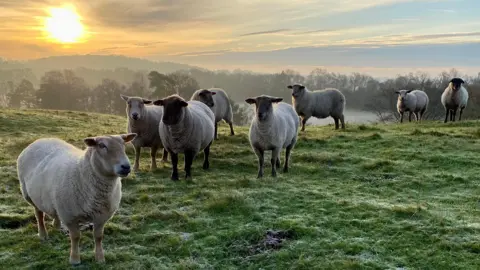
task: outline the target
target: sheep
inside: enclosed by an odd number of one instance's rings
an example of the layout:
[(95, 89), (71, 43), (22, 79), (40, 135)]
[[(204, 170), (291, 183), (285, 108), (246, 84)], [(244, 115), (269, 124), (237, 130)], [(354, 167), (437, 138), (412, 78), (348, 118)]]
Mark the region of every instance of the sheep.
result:
[(401, 117), (400, 122), (403, 123), (404, 112), (409, 112), (409, 123), (412, 119), (412, 114), (414, 115), (417, 121), (421, 121), (424, 114), (427, 109), (429, 101), (428, 95), (424, 91), (418, 90), (400, 90), (394, 92), (398, 95), (397, 106), (397, 110)]
[(59, 230), (62, 223), (68, 228), (71, 243), (70, 256), (70, 263), (74, 265), (80, 264), (80, 257), (79, 246), (80, 234), (79, 223), (93, 222), (93, 234), (95, 238), (95, 257), (98, 262), (105, 262), (104, 251), (102, 245), (104, 225), (118, 209), (122, 195), (120, 178), (129, 176), (130, 170), (130, 163), (125, 151), (125, 143), (129, 142), (135, 138), (135, 133), (90, 137), (84, 139), (87, 148), (82, 150), (58, 138), (46, 138), (38, 139), (26, 147), (19, 155), (17, 161), (17, 171), (23, 197), (27, 202), (33, 206), (38, 226), (38, 233), (41, 240), (46, 240), (48, 236), (44, 222), (44, 214), (48, 215), (54, 219), (53, 226)]
[(304, 86), (300, 84), (295, 84), (286, 86), (292, 90), (292, 103), (297, 113), (302, 119), (302, 131), (305, 131), (305, 125), (310, 117), (324, 118), (331, 116), (335, 122), (335, 129), (339, 129), (339, 121), (340, 121), (343, 129), (345, 129), (344, 116), (344, 110), (346, 103), (345, 97), (338, 89), (332, 88), (327, 88), (323, 90), (310, 91)]
[(441, 102), (445, 109), (446, 113), (444, 123), (446, 123), (450, 112), (450, 121), (455, 121), (456, 113), (459, 108), (460, 110), (459, 121), (461, 121), (462, 114), (467, 105), (469, 96), (468, 92), (464, 86), (461, 85), (465, 83), (460, 77), (451, 79), (447, 88), (446, 88), (441, 96)]
[(162, 99), (154, 101), (153, 104), (164, 108), (164, 113), (159, 125), (159, 133), (164, 146), (171, 155), (172, 169), (171, 179), (175, 181), (179, 180), (177, 167), (178, 163), (178, 155), (181, 151), (185, 156), (185, 179), (191, 180), (191, 165), (198, 152), (203, 149), (204, 153), (204, 157), (203, 170), (209, 169), (209, 159), (210, 147), (214, 139), (214, 124), (215, 116), (211, 109), (206, 105), (199, 101), (190, 101), (186, 102), (183, 98), (175, 94)]
[(286, 148), (285, 161), (283, 172), (288, 172), (288, 166), (291, 152), (297, 141), (298, 131), (300, 120), (292, 106), (284, 102), (282, 102), (283, 98), (276, 97), (265, 95), (253, 97), (244, 100), (249, 104), (255, 104), (255, 116), (252, 120), (249, 132), (249, 137), (250, 143), (258, 159), (258, 178), (263, 178), (264, 156), (264, 151), (272, 150), (271, 162), (272, 168), (272, 177), (276, 177), (276, 167), (280, 168), (280, 153), (282, 148)]
[(230, 137), (235, 135), (233, 127), (233, 117), (232, 108), (228, 96), (223, 89), (217, 88), (211, 88), (209, 89), (202, 89), (195, 91), (190, 100), (195, 100), (200, 101), (207, 105), (214, 112), (215, 118), (215, 139), (218, 139), (217, 131), (217, 127), (218, 123), (222, 120), (229, 124), (230, 128)]
[[(132, 142), (135, 152), (135, 159), (133, 168), (134, 172), (139, 170), (139, 161), (142, 147), (150, 147), (151, 163), (150, 168), (153, 172), (157, 167), (156, 160), (156, 154), (158, 149), (163, 147), (158, 131), (158, 126), (163, 114), (163, 108), (156, 106), (146, 106), (153, 101), (139, 97), (131, 97), (123, 95), (120, 95), (122, 99), (126, 102), (126, 112), (128, 121), (127, 124), (127, 132), (133, 132), (137, 134), (137, 136)], [(168, 162), (168, 153), (164, 147), (163, 153), (162, 162)]]

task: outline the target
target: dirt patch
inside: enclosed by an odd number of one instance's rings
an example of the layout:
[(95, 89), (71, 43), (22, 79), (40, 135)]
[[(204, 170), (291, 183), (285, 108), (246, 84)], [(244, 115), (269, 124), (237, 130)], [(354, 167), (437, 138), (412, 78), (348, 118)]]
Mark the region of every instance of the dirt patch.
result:
[(257, 254), (269, 250), (273, 250), (280, 249), (283, 245), (286, 240), (293, 239), (295, 236), (295, 232), (292, 230), (267, 230), (265, 237), (261, 241), (254, 245), (250, 249), (250, 254)]

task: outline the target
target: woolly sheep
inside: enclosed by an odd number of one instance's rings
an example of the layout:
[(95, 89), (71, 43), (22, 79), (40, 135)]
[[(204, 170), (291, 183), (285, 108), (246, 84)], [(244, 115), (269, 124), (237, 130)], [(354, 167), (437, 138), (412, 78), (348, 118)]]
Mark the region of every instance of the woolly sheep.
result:
[(186, 101), (178, 95), (172, 95), (165, 98), (154, 101), (154, 105), (163, 106), (164, 113), (159, 126), (159, 133), (164, 146), (171, 155), (172, 169), (171, 180), (179, 180), (177, 167), (178, 161), (178, 155), (181, 151), (185, 156), (185, 163), (186, 179), (191, 179), (191, 165), (198, 152), (203, 149), (204, 153), (204, 158), (203, 169), (207, 170), (209, 167), (209, 159), (210, 147), (214, 139), (214, 121), (215, 117), (211, 109), (206, 105), (199, 101)]
[(235, 135), (233, 127), (233, 117), (232, 108), (228, 96), (223, 89), (217, 88), (211, 88), (209, 89), (202, 89), (198, 90), (192, 95), (191, 100), (195, 100), (200, 101), (210, 107), (213, 112), (215, 116), (215, 139), (218, 139), (217, 131), (217, 127), (218, 123), (222, 120), (229, 124), (230, 128), (230, 134), (231, 136)]
[(449, 83), (448, 87), (446, 88), (441, 96), (441, 102), (445, 108), (446, 114), (444, 122), (446, 124), (450, 112), (450, 121), (455, 121), (456, 115), (457, 110), (460, 109), (459, 121), (461, 121), (462, 114), (467, 105), (469, 96), (468, 92), (464, 86), (461, 85), (465, 83), (461, 78), (453, 78)]
[(286, 148), (285, 161), (283, 172), (288, 172), (288, 167), (291, 151), (295, 146), (297, 139), (299, 123), (299, 118), (291, 105), (281, 102), (283, 98), (262, 95), (255, 97), (249, 98), (245, 100), (248, 104), (255, 104), (256, 115), (252, 120), (249, 132), (249, 137), (250, 143), (254, 151), (258, 158), (258, 178), (263, 177), (264, 155), (264, 151), (272, 150), (271, 162), (272, 166), (272, 177), (276, 177), (276, 167), (280, 168), (280, 153), (282, 148)]
[(84, 142), (87, 146), (87, 150), (82, 150), (62, 140), (55, 138), (45, 138), (36, 140), (22, 151), (17, 160), (17, 168), (22, 194), (25, 200), (34, 207), (38, 226), (39, 237), (44, 241), (48, 237), (44, 222), (44, 214), (48, 215), (54, 219), (53, 226), (59, 230), (62, 222), (68, 228), (71, 242), (70, 259), (70, 264), (80, 264), (80, 258), (79, 246), (80, 234), (79, 223), (92, 222), (95, 241), (95, 259), (100, 262), (104, 261), (104, 253), (102, 245), (104, 225), (118, 209), (122, 194), (120, 177), (126, 177), (130, 172), (130, 163), (125, 151), (124, 144), (135, 138), (136, 133), (102, 136), (85, 138)]
[(334, 88), (327, 88), (323, 90), (310, 91), (304, 86), (300, 84), (288, 85), (288, 89), (292, 89), (292, 103), (297, 113), (302, 119), (302, 131), (305, 131), (305, 125), (310, 117), (324, 118), (331, 116), (335, 122), (335, 129), (339, 129), (339, 121), (340, 121), (343, 129), (345, 129), (344, 116), (344, 110), (346, 103), (345, 96), (338, 90)]
[(418, 90), (399, 90), (399, 91), (394, 92), (398, 94), (397, 106), (397, 110), (401, 116), (400, 122), (403, 123), (404, 112), (409, 112), (409, 122), (411, 122), (412, 114), (414, 115), (417, 121), (420, 121), (428, 107), (429, 99), (427, 95), (424, 91)]
[[(132, 141), (135, 151), (135, 159), (133, 169), (134, 171), (138, 171), (139, 167), (139, 161), (142, 147), (150, 147), (151, 163), (150, 167), (152, 171), (157, 168), (156, 159), (157, 150), (163, 147), (158, 131), (158, 126), (163, 114), (163, 108), (156, 106), (147, 106), (153, 102), (150, 100), (139, 97), (132, 97), (121, 95), (121, 97), (126, 103), (126, 112), (128, 121), (127, 126), (127, 132), (131, 133), (132, 132), (137, 134), (137, 137)], [(167, 162), (168, 157), (168, 153), (164, 147), (162, 162)]]

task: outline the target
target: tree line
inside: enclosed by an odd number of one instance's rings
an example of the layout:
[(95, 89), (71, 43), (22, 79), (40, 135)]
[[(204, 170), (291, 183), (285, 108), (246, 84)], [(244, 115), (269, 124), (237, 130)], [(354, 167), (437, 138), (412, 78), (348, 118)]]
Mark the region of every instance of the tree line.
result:
[[(346, 97), (348, 110), (369, 111), (375, 113), (380, 121), (394, 121), (398, 119), (395, 90), (406, 89), (420, 89), (426, 92), (431, 100), (425, 119), (441, 119), (444, 115), (444, 110), (440, 102), (440, 96), (452, 77), (460, 77), (464, 79), (470, 95), (469, 103), (465, 112), (465, 118), (475, 119), (480, 118), (480, 73), (476, 76), (464, 76), (454, 69), (440, 73), (438, 76), (432, 77), (425, 73), (420, 72), (401, 75), (381, 81), (365, 74), (355, 73), (348, 75), (329, 72), (324, 69), (315, 69), (306, 77), (291, 69), (273, 74), (264, 74), (238, 70), (232, 71), (213, 71), (196, 68), (178, 71), (166, 74), (155, 71), (136, 71), (125, 68), (118, 68), (114, 70), (90, 70), (82, 68), (74, 70), (54, 70), (46, 72), (38, 81), (29, 69), (9, 70), (0, 70), (0, 106), (5, 107), (87, 111), (120, 115), (125, 113), (125, 105), (119, 94), (156, 99), (172, 94), (177, 94), (188, 100), (196, 89), (218, 87), (226, 89), (234, 106), (235, 124), (242, 125), (248, 123), (252, 109), (244, 104), (245, 98), (262, 94), (283, 97), (285, 102), (291, 103), (291, 92), (286, 86), (293, 83), (302, 83), (312, 90), (333, 87), (339, 89)], [(103, 76), (100, 83), (93, 84), (88, 81), (89, 75), (95, 73), (96, 81)], [(111, 78), (123, 78), (117, 80)]]

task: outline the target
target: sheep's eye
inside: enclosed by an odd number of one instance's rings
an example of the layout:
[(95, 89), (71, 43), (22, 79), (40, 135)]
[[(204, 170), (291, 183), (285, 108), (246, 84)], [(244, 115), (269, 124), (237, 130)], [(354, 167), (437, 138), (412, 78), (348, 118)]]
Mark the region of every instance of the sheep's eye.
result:
[(106, 149), (107, 148), (105, 144), (103, 143), (99, 143), (98, 145), (100, 149)]

